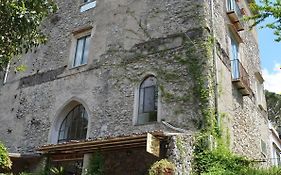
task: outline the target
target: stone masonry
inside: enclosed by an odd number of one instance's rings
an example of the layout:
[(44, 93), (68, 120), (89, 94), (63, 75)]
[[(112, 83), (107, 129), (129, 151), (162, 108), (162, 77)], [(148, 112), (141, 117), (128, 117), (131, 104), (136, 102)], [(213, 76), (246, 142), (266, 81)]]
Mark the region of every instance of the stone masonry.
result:
[[(207, 101), (211, 108), (215, 108), (214, 101), (218, 98), (218, 111), (223, 121), (222, 127), (225, 133), (229, 133), (232, 150), (236, 153), (248, 156), (255, 159), (268, 159), (268, 155), (261, 153), (261, 139), (267, 143), (268, 134), (266, 111), (258, 106), (256, 99), (255, 76), (257, 72), (261, 72), (257, 41), (254, 31), (248, 31), (247, 26), (245, 30), (238, 33), (244, 42), (239, 45), (240, 60), (249, 75), (252, 94), (244, 97), (232, 81), (232, 69), (222, 60), (231, 60), (229, 19), (226, 12), (226, 1), (214, 0), (214, 24), (211, 23), (211, 0), (110, 0), (96, 1), (96, 7), (83, 12), (78, 11), (85, 2), (81, 1), (57, 0), (59, 10), (44, 21), (42, 28), (48, 39), (47, 43), (36, 48), (35, 52), (22, 55), (21, 63), (12, 64), (9, 72), (7, 81), (0, 89), (0, 139), (7, 147), (10, 153), (32, 154), (36, 153), (36, 148), (45, 144), (54, 143), (58, 139), (52, 137), (53, 129), (60, 125), (58, 118), (65, 115), (64, 110), (74, 104), (78, 103), (83, 105), (87, 110), (89, 119), (87, 138), (94, 139), (149, 132), (161, 130), (166, 133), (179, 133), (174, 128), (168, 127), (161, 122), (165, 121), (173, 126), (187, 131), (189, 135), (169, 136), (167, 147), (167, 157), (177, 165), (177, 174), (187, 174), (191, 171), (193, 135), (197, 133), (204, 125), (204, 117), (201, 110), (200, 94), (194, 92), (198, 85), (198, 77), (204, 77), (203, 87), (213, 89), (214, 85), (214, 77), (218, 76), (217, 96), (210, 90)], [(159, 100), (157, 122), (137, 126), (135, 113), (136, 103), (135, 94), (141, 82), (148, 75), (154, 75), (157, 79), (159, 90)], [(89, 58), (86, 65), (71, 67), (73, 56), (75, 37), (86, 30), (91, 33)], [(205, 48), (199, 43), (205, 43), (212, 38), (212, 31), (214, 31), (216, 50), (215, 55), (209, 51), (215, 48)], [(19, 64), (27, 65), (27, 70), (23, 72), (14, 72), (15, 67)], [(196, 77), (190, 60), (195, 61), (200, 68)], [(244, 5), (249, 15), (251, 14), (245, 1)]]

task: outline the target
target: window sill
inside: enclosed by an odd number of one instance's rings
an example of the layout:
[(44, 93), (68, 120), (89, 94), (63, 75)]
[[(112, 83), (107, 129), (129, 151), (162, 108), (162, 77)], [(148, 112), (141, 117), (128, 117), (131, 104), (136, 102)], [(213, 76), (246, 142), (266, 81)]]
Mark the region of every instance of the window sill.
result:
[(143, 124), (139, 124), (139, 123), (134, 124), (134, 126), (141, 126), (154, 125), (160, 122), (154, 121), (152, 122), (148, 122)]
[(85, 64), (82, 64), (75, 66), (69, 68), (69, 70), (71, 70), (75, 69), (80, 70), (78, 69), (87, 65), (87, 63), (83, 63)]
[(85, 66), (88, 64), (82, 64), (84, 65), (80, 65), (75, 67), (71, 67), (67, 69), (66, 70), (64, 73), (57, 77), (60, 78), (61, 78), (76, 74), (83, 72), (87, 70), (88, 70), (88, 66)]
[(96, 1), (91, 1), (93, 2), (87, 2), (80, 6), (80, 11), (81, 13), (89, 10), (96, 7)]

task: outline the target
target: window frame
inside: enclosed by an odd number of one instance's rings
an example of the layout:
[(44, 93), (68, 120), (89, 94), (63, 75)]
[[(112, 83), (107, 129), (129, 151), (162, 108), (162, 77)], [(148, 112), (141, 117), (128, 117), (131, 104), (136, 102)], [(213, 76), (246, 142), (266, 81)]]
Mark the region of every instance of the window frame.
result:
[(255, 72), (255, 82), (256, 94), (255, 92), (256, 103), (262, 110), (266, 110), (266, 109), (265, 105), (266, 106), (265, 102), (266, 103), (264, 92), (264, 80), (260, 72)]
[(88, 11), (92, 9), (96, 8), (97, 2), (96, 0), (83, 0), (83, 1), (80, 7), (80, 11), (79, 9), (80, 13), (82, 13)]
[[(89, 26), (82, 29), (76, 31), (72, 33), (71, 44), (69, 57), (68, 66), (69, 64), (69, 69), (77, 68), (83, 66), (87, 65), (89, 61), (90, 56), (91, 58), (92, 37), (93, 36), (92, 31), (93, 27), (91, 26)], [(77, 48), (79, 39), (85, 38), (89, 37), (88, 50), (88, 54), (85, 63), (77, 65), (74, 65), (76, 57)], [(84, 53), (84, 48), (86, 47), (83, 47), (83, 51)]]
[[(231, 70), (232, 78), (234, 79), (238, 79), (240, 76), (239, 65), (239, 61), (241, 61), (240, 58), (240, 48), (239, 43), (233, 35), (231, 32), (229, 37), (230, 41), (230, 47), (229, 52), (231, 64)], [(235, 50), (235, 55), (234, 52), (234, 48)], [(234, 47), (235, 44), (235, 49)]]
[[(79, 38), (77, 38), (76, 43), (75, 52), (73, 60), (72, 67), (77, 67), (81, 66), (86, 65), (88, 61), (89, 53), (90, 40), (91, 36), (89, 35), (85, 35), (87, 36), (83, 36)], [(76, 63), (76, 62), (78, 59), (77, 55), (80, 44), (79, 40), (80, 42), (82, 39), (82, 46), (81, 53), (82, 51), (81, 56), (80, 63)], [(83, 55), (85, 54), (86, 47), (88, 48), (88, 52), (87, 55)], [(88, 40), (89, 38), (88, 43), (87, 42), (87, 38)], [(89, 45), (86, 45), (87, 43)]]
[[(143, 125), (152, 124), (160, 121), (160, 111), (161, 107), (160, 100), (160, 94), (157, 77), (152, 74), (148, 74), (150, 75), (145, 76), (135, 89), (134, 110), (133, 124), (136, 125)], [(140, 98), (141, 93), (140, 93), (142, 88), (143, 89), (149, 88), (152, 86), (141, 88), (142, 84), (148, 79), (151, 77), (155, 78), (156, 84), (155, 82), (154, 95), (154, 107), (156, 114), (156, 120), (150, 122), (148, 118), (147, 122), (145, 119), (142, 123), (141, 120), (138, 118), (142, 117), (139, 115), (142, 115), (150, 113), (149, 111), (144, 113), (140, 113), (140, 106), (145, 104), (143, 102), (141, 105), (140, 101), (141, 97)]]
[(264, 157), (267, 157), (267, 146), (266, 142), (262, 139), (260, 139), (260, 146), (261, 152)]
[[(58, 143), (68, 142), (72, 140), (82, 140), (87, 138), (88, 127), (89, 119), (88, 114), (85, 108), (82, 104), (78, 104), (71, 109), (63, 119), (59, 126), (57, 142)], [(69, 129), (72, 129), (74, 123), (76, 125), (74, 134), (76, 138), (70, 138), (71, 132)], [(78, 114), (80, 118), (74, 118), (75, 116), (75, 112), (83, 112), (79, 114)], [(84, 130), (85, 127), (86, 129), (86, 131), (82, 137), (81, 135), (83, 134)], [(82, 119), (86, 119), (87, 121), (85, 124)], [(79, 128), (81, 132), (77, 133)], [(80, 123), (76, 121), (80, 119)], [(61, 138), (61, 134), (63, 134), (62, 136)], [(77, 125), (80, 124), (79, 126)]]

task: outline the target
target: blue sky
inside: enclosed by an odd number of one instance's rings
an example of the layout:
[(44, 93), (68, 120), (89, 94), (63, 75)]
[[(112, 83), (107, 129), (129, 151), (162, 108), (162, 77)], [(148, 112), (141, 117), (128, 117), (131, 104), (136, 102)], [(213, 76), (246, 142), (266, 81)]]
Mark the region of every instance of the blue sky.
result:
[[(281, 64), (281, 42), (277, 42), (273, 40), (277, 37), (275, 37), (272, 30), (267, 28), (261, 29), (258, 28), (260, 57), (262, 65), (263, 76), (265, 80), (264, 87), (268, 90), (276, 93), (281, 94), (281, 68), (280, 70)], [(274, 20), (275, 19), (271, 18), (266, 20), (264, 24), (266, 23)], [(257, 1), (255, 2), (259, 3), (261, 2)]]
[(280, 70), (281, 64), (281, 42), (277, 42), (273, 40), (277, 37), (275, 37), (272, 30), (268, 29), (264, 28), (266, 29), (260, 29), (258, 30), (259, 40), (260, 56), (262, 65), (264, 80), (265, 78), (265, 89), (266, 89), (273, 92), (280, 93), (281, 93), (281, 68)]
[(259, 33), (259, 40), (260, 54), (262, 65), (263, 68), (266, 69), (271, 72), (274, 71), (275, 67), (276, 64), (281, 63), (281, 43), (279, 42), (275, 42), (274, 39), (276, 38), (273, 34), (272, 30), (268, 29), (260, 29), (258, 33)]

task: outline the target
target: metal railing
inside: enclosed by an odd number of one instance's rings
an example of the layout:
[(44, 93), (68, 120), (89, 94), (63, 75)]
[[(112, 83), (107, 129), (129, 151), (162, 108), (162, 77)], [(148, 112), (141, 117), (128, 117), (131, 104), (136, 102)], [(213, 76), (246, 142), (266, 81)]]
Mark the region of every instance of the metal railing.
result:
[(232, 12), (232, 11), (237, 14), (238, 19), (239, 19), (243, 18), (243, 15), (239, 6), (238, 7), (238, 2), (237, 4), (236, 0), (228, 0), (227, 5), (227, 10), (228, 12)]
[(243, 84), (248, 87), (249, 89), (250, 85), (249, 75), (246, 70), (243, 66), (239, 60), (240, 59), (233, 59), (235, 60), (231, 60), (231, 64), (232, 80), (235, 81), (242, 81)]

